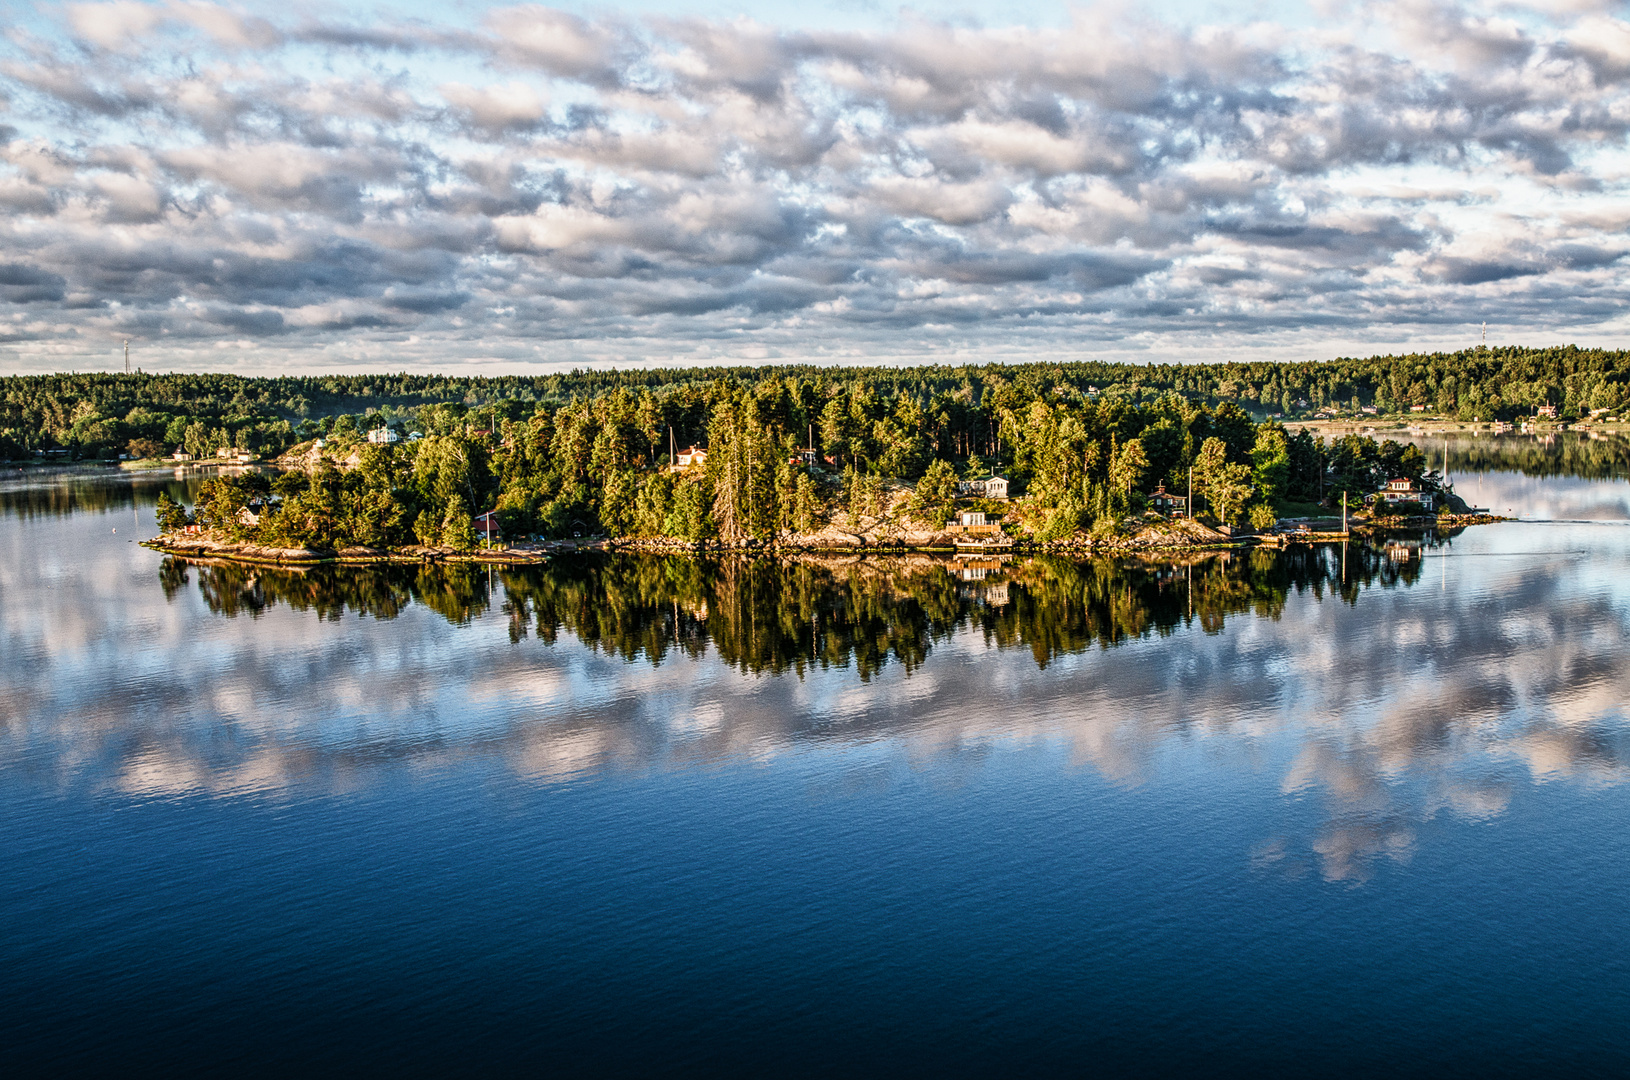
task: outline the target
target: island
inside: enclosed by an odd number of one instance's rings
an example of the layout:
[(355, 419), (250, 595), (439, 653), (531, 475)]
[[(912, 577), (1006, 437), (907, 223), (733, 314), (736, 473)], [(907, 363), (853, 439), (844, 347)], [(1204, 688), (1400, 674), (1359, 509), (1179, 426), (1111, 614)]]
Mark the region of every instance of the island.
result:
[[(1161, 550), (1286, 543), (1401, 528), (1454, 527), (1496, 520), (1458, 500), (1416, 440), (1384, 437), (1357, 411), (1345, 431), (1316, 431), (1319, 415), (1297, 419), (1251, 407), (1240, 391), (1195, 378), (1206, 390), (1145, 387), (1149, 368), (1039, 365), (973, 367), (708, 370), (636, 373), (647, 382), (585, 372), (542, 397), (497, 379), (490, 399), (376, 406), (285, 424), (298, 439), (281, 445), (223, 430), (171, 452), (177, 469), (210, 467), (191, 507), (162, 496), (155, 547), (179, 555), (271, 562), (532, 561), (583, 547), (761, 552), (848, 550)], [(1268, 380), (1292, 378), (1297, 365), (1283, 365)]]

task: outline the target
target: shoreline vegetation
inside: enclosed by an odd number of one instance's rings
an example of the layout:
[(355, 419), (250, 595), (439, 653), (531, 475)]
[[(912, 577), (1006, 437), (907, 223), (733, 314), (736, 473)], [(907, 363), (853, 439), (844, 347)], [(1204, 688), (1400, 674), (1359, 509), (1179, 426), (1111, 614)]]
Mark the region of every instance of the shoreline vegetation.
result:
[(1258, 517), (1259, 529), (1231, 526), (1212, 517), (1169, 516), (1147, 508), (1091, 529), (1077, 528), (1064, 535), (1044, 536), (1025, 522), (1035, 519), (1037, 507), (1025, 500), (951, 499), (952, 508), (973, 506), (989, 520), (1006, 519), (983, 534), (959, 530), (944, 513), (925, 515), (918, 487), (899, 481), (884, 484), (869, 516), (829, 505), (812, 532), (785, 531), (762, 538), (747, 534), (728, 541), (715, 533), (698, 539), (670, 536), (580, 536), (553, 538), (537, 535), (511, 542), (498, 537), (460, 544), (348, 545), (279, 544), (262, 540), (261, 520), (280, 508), (264, 492), (279, 485), (295, 499), (316, 486), (362, 468), (360, 460), (338, 463), (324, 459), (283, 462), (275, 479), (255, 467), (231, 467), (232, 475), (206, 479), (193, 513), (161, 495), (159, 518), (173, 527), (143, 545), (190, 561), (221, 560), (280, 566), (463, 563), (518, 565), (541, 563), (556, 555), (584, 552), (620, 552), (712, 558), (731, 556), (796, 560), (832, 556), (960, 555), (974, 557), (1039, 554), (1150, 557), (1349, 540), (1382, 544), (1390, 535), (1435, 530), (1443, 534), (1506, 519), (1469, 508), (1451, 492), (1437, 491), (1444, 504), (1442, 513), (1349, 513), (1344, 533), (1342, 517), (1323, 512), (1311, 517)]
[(1570, 349), (1473, 351), (1451, 355), (1340, 360), (1317, 364), (1173, 365), (1043, 364), (873, 369), (796, 367), (578, 372), (533, 378), (450, 378), (412, 375), (252, 379), (221, 375), (64, 375), (0, 379), (0, 457), (37, 452), (46, 463), (123, 453), (127, 467), (217, 464), (188, 507), (161, 495), (157, 546), (173, 552), (277, 562), (528, 561), (592, 545), (653, 551), (988, 550), (1141, 551), (1288, 543), (1335, 534), (1343, 517), (1358, 531), (1492, 521), (1452, 497), (1425, 451), (1407, 438), (1425, 430), (1427, 407), (1472, 424), (1546, 411), (1545, 423), (1609, 423), (1630, 412), (1630, 354)]
[(1425, 531), (1456, 532), (1470, 526), (1510, 520), (1490, 513), (1354, 520), (1345, 534), (1339, 528), (1231, 536), (1215, 532), (1165, 540), (1138, 536), (1103, 539), (1087, 537), (1071, 541), (1023, 542), (966, 548), (947, 542), (806, 543), (748, 544), (733, 547), (668, 540), (604, 539), (459, 550), (433, 547), (316, 549), (275, 547), (200, 536), (160, 534), (141, 545), (195, 563), (225, 562), (290, 568), (325, 565), (359, 565), (487, 564), (504, 567), (542, 564), (559, 555), (599, 552), (707, 558), (740, 557), (802, 561), (832, 556), (958, 555), (976, 559), (1013, 555), (1110, 556), (1161, 559), (1171, 556), (1351, 541), (1373, 544), (1384, 542), (1388, 537)]

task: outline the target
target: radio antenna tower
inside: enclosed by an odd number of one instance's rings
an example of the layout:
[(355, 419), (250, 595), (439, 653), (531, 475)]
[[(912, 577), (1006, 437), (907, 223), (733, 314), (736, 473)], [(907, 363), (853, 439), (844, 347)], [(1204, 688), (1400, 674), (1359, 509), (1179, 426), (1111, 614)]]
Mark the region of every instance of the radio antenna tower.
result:
[(125, 371), (127, 375), (131, 373), (130, 359), (129, 354), (129, 347), (128, 338), (123, 342), (124, 346)]
[(1486, 320), (1482, 324), (1482, 343), (1486, 348)]

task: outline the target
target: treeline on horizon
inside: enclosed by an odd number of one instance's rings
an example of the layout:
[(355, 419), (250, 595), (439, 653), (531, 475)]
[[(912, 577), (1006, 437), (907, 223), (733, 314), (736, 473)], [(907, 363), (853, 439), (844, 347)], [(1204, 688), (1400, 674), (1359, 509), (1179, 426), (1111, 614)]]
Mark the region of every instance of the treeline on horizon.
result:
[[(477, 410), (503, 404), (554, 408), (621, 390), (663, 398), (692, 396), (718, 383), (805, 382), (824, 390), (863, 383), (882, 398), (912, 397), (930, 414), (934, 400), (970, 388), (975, 399), (1012, 384), (1032, 396), (1083, 397), (1092, 388), (1134, 404), (1172, 393), (1214, 406), (1230, 401), (1258, 418), (1296, 419), (1331, 409), (1352, 413), (1366, 406), (1394, 412), (1418, 407), (1461, 419), (1510, 420), (1550, 404), (1565, 418), (1598, 409), (1630, 410), (1630, 352), (1561, 346), (1480, 348), (1451, 353), (1393, 355), (1323, 361), (1137, 365), (1087, 362), (1016, 365), (926, 365), (894, 368), (797, 365), (583, 370), (534, 376), (459, 376), (408, 374), (255, 377), (220, 374), (70, 373), (0, 377), (0, 458), (26, 459), (37, 451), (65, 450), (75, 459), (157, 456), (181, 448), (205, 457), (224, 445), (274, 456), (300, 440), (324, 433), (344, 416), (411, 423), (422, 406), (437, 405)], [(680, 437), (699, 439), (706, 424), (693, 424)]]
[(997, 648), (1027, 648), (1042, 669), (1057, 656), (1196, 626), (1206, 632), (1220, 632), (1228, 615), (1248, 613), (1277, 618), (1293, 589), (1354, 604), (1363, 588), (1414, 584), (1421, 572), (1421, 561), (1396, 562), (1356, 544), (1344, 555), (1334, 546), (1299, 547), (1283, 552), (1260, 549), (1235, 558), (1206, 557), (1189, 566), (1041, 557), (1017, 560), (985, 582), (961, 582), (949, 563), (924, 561), (832, 565), (804, 561), (724, 560), (606, 555), (500, 570), (493, 589), (486, 569), (466, 565), (368, 568), (327, 566), (308, 571), (164, 561), (160, 582), (172, 600), (196, 573), (198, 589), (212, 613), (255, 617), (279, 604), (334, 620), (351, 611), (390, 620), (418, 602), (459, 626), (497, 606), (508, 616), (512, 641), (534, 636), (552, 644), (562, 632), (607, 655), (659, 665), (672, 656), (700, 657), (711, 648), (725, 662), (745, 672), (768, 673), (851, 666), (865, 680), (893, 662), (915, 671), (934, 646), (959, 629), (975, 627)]

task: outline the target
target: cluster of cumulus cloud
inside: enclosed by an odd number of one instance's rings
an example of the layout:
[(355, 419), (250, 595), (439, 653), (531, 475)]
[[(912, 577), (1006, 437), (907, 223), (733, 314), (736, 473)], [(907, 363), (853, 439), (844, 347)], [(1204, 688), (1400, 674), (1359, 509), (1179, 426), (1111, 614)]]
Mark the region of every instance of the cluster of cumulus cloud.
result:
[(18, 368), (106, 355), (124, 337), (183, 365), (221, 361), (227, 344), (332, 362), (1075, 355), (1458, 334), (1486, 319), (1509, 332), (1612, 332), (1624, 311), (1630, 116), (1630, 24), (1613, 5), (1471, 8), (1440, 0), (1381, 0), (1300, 28), (1264, 23), (1182, 26), (1085, 8), (1059, 28), (973, 27), (905, 16), (888, 31), (810, 31), (734, 19), (579, 17), (542, 6), (491, 8), (472, 24), (321, 18), (230, 9), (195, 0), (119, 1), (54, 8), (0, 42), (0, 344)]

